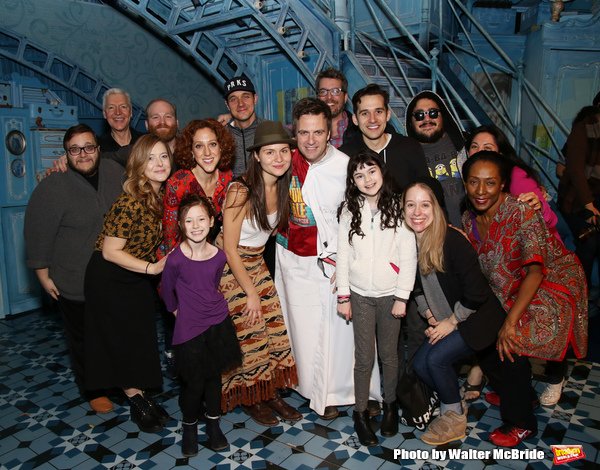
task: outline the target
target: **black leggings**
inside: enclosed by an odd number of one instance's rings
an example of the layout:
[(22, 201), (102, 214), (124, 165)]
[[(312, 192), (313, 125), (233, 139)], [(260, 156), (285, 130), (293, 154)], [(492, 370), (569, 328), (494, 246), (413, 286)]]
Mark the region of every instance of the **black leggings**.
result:
[(183, 422), (188, 423), (194, 422), (198, 419), (202, 409), (205, 407), (207, 416), (215, 417), (220, 416), (221, 412), (220, 402), (221, 398), (221, 375), (208, 377), (203, 381), (196, 381), (193, 383), (186, 382), (181, 378), (181, 388), (179, 398), (179, 403), (183, 418)]
[(500, 410), (502, 419), (504, 423), (537, 432), (537, 421), (533, 411), (533, 402), (537, 400), (537, 396), (531, 384), (531, 367), (528, 357), (513, 354), (514, 363), (505, 358), (502, 362), (494, 345), (477, 353), (481, 368), (490, 381), (491, 387), (500, 395), (501, 401)]

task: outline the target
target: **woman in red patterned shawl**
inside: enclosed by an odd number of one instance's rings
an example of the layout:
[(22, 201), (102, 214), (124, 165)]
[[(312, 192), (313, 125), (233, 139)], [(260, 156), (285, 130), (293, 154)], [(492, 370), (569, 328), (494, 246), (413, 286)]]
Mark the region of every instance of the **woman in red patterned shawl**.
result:
[(494, 292), (505, 308), (507, 316), (498, 336), (497, 349), (486, 356), (481, 365), (499, 396), (501, 414), (504, 424), (490, 434), (490, 440), (497, 446), (514, 447), (524, 439), (538, 430), (532, 404), (538, 400), (531, 386), (531, 369), (526, 355), (556, 362), (563, 367), (561, 379), (566, 372), (565, 354), (570, 346), (577, 357), (584, 357), (587, 351), (587, 291), (584, 273), (578, 259), (550, 234), (540, 214), (510, 195), (505, 185), (507, 170), (500, 155), (491, 151), (483, 151), (470, 158), (463, 166), (463, 174), (470, 210), (463, 215), (463, 222), (467, 235), (478, 252), (480, 264)]
[(222, 223), (221, 209), (225, 199), (226, 190), (232, 178), (232, 173), (230, 169), (235, 150), (235, 143), (230, 133), (214, 119), (192, 120), (177, 138), (174, 155), (176, 164), (180, 169), (167, 180), (164, 197), (164, 212), (162, 221), (163, 229), (163, 242), (159, 248), (158, 253), (159, 258), (163, 257), (176, 246), (178, 233), (177, 228), (178, 207), (183, 197), (188, 194), (194, 193), (207, 197), (212, 200), (217, 216), (212, 234), (218, 234)]

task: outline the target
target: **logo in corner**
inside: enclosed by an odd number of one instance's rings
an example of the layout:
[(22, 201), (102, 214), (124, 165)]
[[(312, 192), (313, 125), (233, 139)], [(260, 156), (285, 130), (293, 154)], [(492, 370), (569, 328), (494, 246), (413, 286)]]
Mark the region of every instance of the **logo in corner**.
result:
[(554, 455), (553, 463), (556, 465), (564, 464), (585, 458), (585, 454), (582, 445), (550, 445)]

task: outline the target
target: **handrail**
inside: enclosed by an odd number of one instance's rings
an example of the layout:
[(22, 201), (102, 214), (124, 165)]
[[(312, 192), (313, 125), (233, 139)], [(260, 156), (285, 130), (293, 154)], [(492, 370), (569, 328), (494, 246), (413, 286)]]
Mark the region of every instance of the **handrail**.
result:
[[(408, 28), (387, 4), (384, 0), (372, 0), (363, 2), (378, 33), (358, 31), (355, 22), (351, 22), (349, 34), (351, 38), (358, 38), (370, 55), (377, 66), (382, 68), (381, 64), (363, 41), (367, 38), (371, 43), (388, 50), (401, 71), (401, 60), (410, 58), (429, 70), (433, 88), (437, 84), (448, 99), (448, 105), (459, 122), (459, 115), (467, 116), (472, 123), (478, 125), (480, 119), (472, 112), (448, 79), (447, 70), (440, 70), (441, 57), (445, 56), (465, 72), (472, 71), (459, 56), (475, 58), (482, 73), (480, 81), (466, 73), (475, 100), (488, 106), (502, 126), (512, 138), (517, 152), (526, 154), (541, 171), (549, 184), (556, 188), (556, 180), (547, 173), (548, 165), (544, 166), (539, 159), (555, 164), (562, 159), (559, 144), (555, 135), (557, 131), (565, 140), (569, 130), (539, 92), (523, 75), (522, 64), (516, 64), (477, 20), (466, 5), (459, 0), (444, 0), (440, 2), (439, 15), (429, 20), (439, 22), (438, 28), (432, 28), (432, 38), (440, 50), (426, 51)], [(534, 141), (523, 133), (521, 117), (525, 106), (533, 105), (539, 123), (548, 136), (551, 152), (545, 151)], [(511, 80), (512, 103), (504, 102), (501, 93), (492, 76), (491, 71), (504, 74)], [(449, 17), (464, 36), (465, 45), (458, 44), (453, 37), (442, 37), (443, 17)], [(403, 50), (391, 40), (382, 25), (381, 17), (385, 17), (391, 28), (396, 29), (396, 35), (402, 38)], [(485, 43), (487, 52), (491, 48), (495, 57), (484, 56), (475, 44), (474, 34)], [(392, 88), (398, 92), (398, 87), (388, 73), (382, 71)], [(356, 11), (355, 0), (349, 0), (349, 11)], [(410, 69), (408, 75), (402, 74), (402, 80), (410, 80)], [(350, 41), (350, 46), (354, 53), (354, 42)], [(405, 102), (406, 97), (399, 93)]]

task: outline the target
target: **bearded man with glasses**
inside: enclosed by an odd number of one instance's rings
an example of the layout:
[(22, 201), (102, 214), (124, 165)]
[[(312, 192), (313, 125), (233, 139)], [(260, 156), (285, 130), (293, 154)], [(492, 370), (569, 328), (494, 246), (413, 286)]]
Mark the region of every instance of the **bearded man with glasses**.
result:
[(423, 149), (427, 166), (431, 175), (441, 183), (443, 189), (449, 222), (456, 227), (461, 228), (461, 203), (465, 194), (460, 172), (463, 164), (466, 160), (465, 139), (459, 125), (449, 111), (442, 98), (432, 91), (423, 91), (415, 96), (408, 105), (406, 112), (406, 127), (407, 135), (419, 141)]
[(66, 339), (71, 359), (71, 366), (75, 381), (93, 410), (99, 413), (106, 413), (112, 410), (112, 403), (102, 392), (86, 393), (83, 389), (84, 365), (84, 274), (103, 224), (105, 214), (122, 191), (122, 185), (124, 177), (123, 167), (109, 159), (100, 159), (96, 135), (88, 125), (79, 124), (68, 129), (64, 135), (63, 144), (67, 157), (67, 172), (55, 172), (43, 179), (33, 192), (26, 210), (24, 231), (28, 267), (34, 270), (44, 291), (57, 302), (62, 313)]

